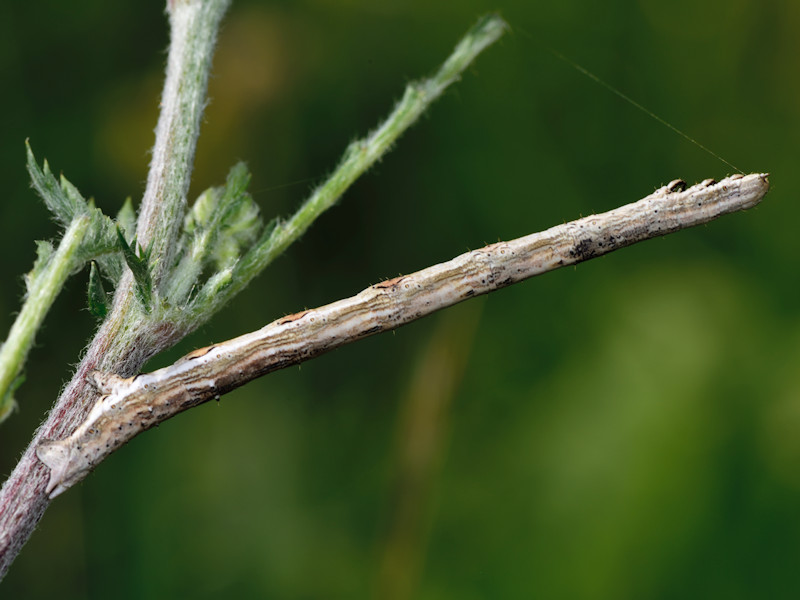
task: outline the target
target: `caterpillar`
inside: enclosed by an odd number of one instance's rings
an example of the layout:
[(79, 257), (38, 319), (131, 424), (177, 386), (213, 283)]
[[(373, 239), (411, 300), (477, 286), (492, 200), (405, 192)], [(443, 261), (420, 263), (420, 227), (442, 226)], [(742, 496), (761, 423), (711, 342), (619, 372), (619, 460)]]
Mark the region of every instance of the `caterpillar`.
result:
[(674, 180), (643, 199), (599, 215), (592, 215), (514, 240), (493, 244), (406, 276), (397, 277), (371, 286), (353, 297), (284, 317), (254, 332), (192, 352), (166, 368), (129, 378), (95, 371), (88, 376), (100, 395), (84, 422), (66, 439), (42, 441), (36, 448), (37, 457), (51, 470), (46, 491), (52, 499), (83, 479), (104, 458), (138, 434), (183, 411), (221, 395), (271, 371), (305, 361), (347, 343), (397, 327), (474, 296), (487, 293), (547, 271), (596, 257), (633, 243), (710, 221), (723, 214), (754, 207), (769, 189), (767, 174), (733, 175), (717, 183), (710, 179), (688, 188), (682, 180)]

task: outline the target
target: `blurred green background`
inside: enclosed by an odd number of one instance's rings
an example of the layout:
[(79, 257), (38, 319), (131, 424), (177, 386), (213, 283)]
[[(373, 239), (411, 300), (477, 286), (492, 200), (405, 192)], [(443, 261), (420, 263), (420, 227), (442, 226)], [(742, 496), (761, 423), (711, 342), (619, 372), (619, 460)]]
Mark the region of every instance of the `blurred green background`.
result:
[[(287, 313), (349, 296), (384, 277), (407, 273), (499, 239), (509, 239), (638, 199), (676, 177), (692, 182), (728, 174), (731, 169), (556, 59), (543, 48), (553, 46), (746, 171), (770, 171), (773, 189), (759, 208), (527, 282), (263, 379), (161, 426), (117, 452), (82, 484), (54, 502), (0, 588), (3, 598), (592, 598), (797, 598), (800, 593), (800, 311), (797, 281), (800, 240), (795, 188), (800, 130), (800, 3), (790, 0), (613, 0), (412, 2), (235, 0), (221, 34), (191, 195), (221, 182), (235, 160), (246, 159), (253, 173), (252, 190), (266, 217), (289, 214), (337, 161), (347, 142), (372, 128), (400, 96), (405, 82), (431, 72), (481, 13), (498, 9), (514, 30), (490, 50), (373, 171), (217, 319), (147, 367), (163, 366), (192, 348), (247, 332)], [(153, 137), (167, 40), (163, 1), (3, 1), (0, 5), (0, 254), (0, 331), (9, 328), (34, 257), (34, 240), (55, 236), (56, 228), (27, 184), (23, 141), (112, 215), (126, 196), (141, 197)], [(7, 475), (75, 365), (95, 325), (85, 307), (86, 272), (73, 278), (47, 318), (28, 365), (18, 412), (0, 428), (0, 470)]]

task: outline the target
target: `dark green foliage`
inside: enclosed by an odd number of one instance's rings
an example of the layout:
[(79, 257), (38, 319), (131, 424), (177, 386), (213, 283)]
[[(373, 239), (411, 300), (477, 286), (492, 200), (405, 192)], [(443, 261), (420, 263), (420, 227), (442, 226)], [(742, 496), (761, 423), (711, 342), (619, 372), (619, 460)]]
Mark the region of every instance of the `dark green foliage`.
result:
[[(96, 260), (107, 278), (114, 283), (118, 282), (122, 272), (122, 263), (117, 253), (118, 248), (114, 222), (90, 201), (85, 200), (76, 187), (62, 175), (59, 182), (53, 175), (46, 160), (40, 169), (29, 145), (26, 140), (27, 167), (33, 186), (42, 198), (56, 222), (65, 228), (78, 216), (85, 215), (90, 216), (90, 225), (75, 262), (76, 270), (90, 260)], [(132, 213), (132, 206), (124, 206), (120, 214), (126, 218)]]
[(107, 313), (106, 293), (103, 287), (101, 276), (96, 262), (92, 260), (90, 268), (90, 274), (88, 286), (87, 300), (90, 313), (98, 319), (103, 319)]
[[(29, 144), (26, 139), (27, 165), (32, 185), (41, 197), (57, 222), (64, 227), (68, 226), (74, 217), (85, 212), (79, 194), (75, 188), (62, 177), (61, 181), (62, 185), (58, 183), (50, 170), (47, 160), (43, 160), (43, 165), (40, 170)], [(65, 188), (69, 188), (69, 194)]]
[[(153, 286), (150, 268), (150, 249), (145, 249), (140, 246), (137, 247), (136, 239), (129, 245), (125, 238), (120, 227), (118, 225), (116, 229), (120, 251), (122, 251), (123, 258), (133, 274), (136, 285), (137, 296), (147, 312), (152, 308), (153, 292)], [(131, 246), (137, 248), (136, 252)]]

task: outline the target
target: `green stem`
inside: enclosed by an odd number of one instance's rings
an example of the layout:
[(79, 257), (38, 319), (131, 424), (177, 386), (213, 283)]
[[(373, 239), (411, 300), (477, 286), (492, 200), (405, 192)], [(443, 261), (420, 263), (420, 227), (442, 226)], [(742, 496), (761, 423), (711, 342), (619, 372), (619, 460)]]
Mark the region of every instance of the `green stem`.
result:
[(507, 28), (507, 24), (497, 15), (487, 15), (480, 19), (458, 44), (452, 54), (432, 77), (408, 85), (403, 96), (387, 119), (376, 129), (365, 137), (350, 144), (336, 169), (288, 221), (280, 224), (273, 230), (272, 234), (241, 260), (232, 276), (230, 285), (221, 293), (216, 293), (210, 300), (212, 304), (205, 313), (210, 315), (245, 286), (253, 278), (305, 232), (315, 220), (338, 200), (353, 182), (381, 158), (407, 129), (411, 127), (448, 86), (458, 80), (461, 74), (485, 48), (497, 41)]
[(44, 269), (33, 281), (26, 300), (10, 331), (7, 339), (0, 349), (0, 423), (9, 416), (15, 405), (12, 395), (15, 381), (19, 375), (28, 353), (33, 343), (35, 334), (49, 309), (76, 264), (76, 256), (90, 224), (90, 216), (82, 216), (73, 220), (64, 235), (55, 253), (51, 258)]
[(338, 167), (325, 183), (319, 187), (294, 216), (279, 229), (273, 237), (275, 253), (280, 254), (285, 248), (302, 235), (319, 215), (332, 206), (353, 182), (381, 158), (401, 135), (413, 124), (444, 91), (451, 84), (458, 80), (460, 75), (485, 48), (497, 40), (507, 28), (505, 22), (497, 16), (490, 15), (483, 18), (463, 38), (450, 56), (433, 77), (417, 82), (412, 82), (407, 86), (403, 97), (385, 121), (365, 138), (351, 143)]

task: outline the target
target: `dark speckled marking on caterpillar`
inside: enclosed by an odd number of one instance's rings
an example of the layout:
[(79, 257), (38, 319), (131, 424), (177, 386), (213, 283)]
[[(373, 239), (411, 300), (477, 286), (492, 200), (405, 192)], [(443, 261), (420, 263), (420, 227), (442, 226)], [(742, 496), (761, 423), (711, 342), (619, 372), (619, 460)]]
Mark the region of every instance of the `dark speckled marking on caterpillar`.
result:
[(112, 373), (92, 372), (90, 382), (101, 394), (84, 422), (66, 439), (41, 441), (36, 450), (37, 456), (51, 471), (46, 492), (53, 498), (84, 478), (104, 458), (138, 434), (181, 412), (225, 393), (271, 371), (296, 364), (363, 337), (390, 330), (468, 298), (484, 294), (559, 267), (574, 264), (637, 242), (709, 221), (721, 215), (755, 206), (770, 189), (766, 173), (743, 176), (735, 175), (717, 183), (710, 179), (687, 189), (681, 180), (676, 180), (639, 201), (599, 215), (593, 215), (511, 241), (496, 243), (406, 276), (396, 277), (375, 285), (350, 298), (283, 317), (254, 332), (191, 352), (169, 367), (126, 379)]

